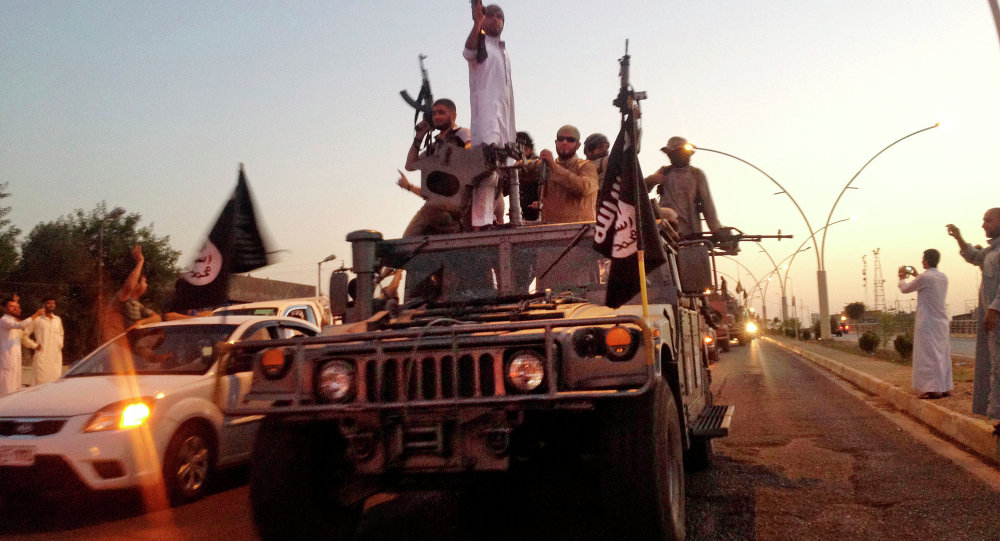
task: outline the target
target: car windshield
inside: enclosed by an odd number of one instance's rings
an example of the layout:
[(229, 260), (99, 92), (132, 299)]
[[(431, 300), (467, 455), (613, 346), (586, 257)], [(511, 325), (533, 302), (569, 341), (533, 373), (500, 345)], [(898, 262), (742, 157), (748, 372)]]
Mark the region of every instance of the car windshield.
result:
[(214, 312), (215, 315), (227, 315), (231, 316), (242, 315), (248, 315), (271, 316), (277, 315), (277, 307), (258, 307), (256, 308), (244, 308), (220, 310)]
[(106, 344), (71, 369), (65, 377), (134, 374), (205, 374), (213, 364), (213, 347), (216, 343), (227, 340), (236, 329), (238, 325), (220, 324), (176, 325), (134, 329)]

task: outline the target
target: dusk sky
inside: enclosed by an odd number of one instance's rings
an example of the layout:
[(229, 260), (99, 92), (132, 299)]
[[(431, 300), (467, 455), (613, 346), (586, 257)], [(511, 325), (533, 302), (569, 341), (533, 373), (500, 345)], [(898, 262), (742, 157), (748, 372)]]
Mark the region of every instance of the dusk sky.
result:
[[(316, 263), (331, 254), (348, 258), (347, 233), (372, 228), (398, 237), (422, 201), (394, 185), (412, 137), (413, 113), (397, 92), (419, 90), (418, 54), (424, 53), (435, 96), (456, 100), (461, 125), (468, 126), (468, 70), (460, 52), (471, 25), (469, 2), (335, 1), (0, 1), (0, 182), (7, 182), (13, 223), (24, 230), (102, 201), (137, 213), (182, 252), (181, 265), (188, 263), (235, 185), (239, 163), (244, 163), (261, 219), (281, 261), (252, 275), (315, 285)], [(895, 140), (940, 121), (942, 125), (900, 142), (870, 163), (840, 201), (830, 221), (858, 217), (830, 227), (824, 248), (832, 313), (853, 301), (874, 302), (872, 251), (879, 248), (887, 303), (916, 297), (898, 293), (895, 268), (903, 264), (919, 266), (922, 250), (937, 247), (943, 255), (939, 269), (949, 276), (948, 312), (961, 314), (976, 297), (980, 271), (961, 260), (944, 224), (956, 223), (971, 242), (984, 243), (982, 212), (1000, 205), (996, 135), (1000, 120), (1000, 45), (987, 0), (900, 0), (655, 2), (646, 0), (539, 2), (512, 0), (502, 3), (507, 18), (503, 36), (511, 56), (518, 128), (533, 134), (537, 149), (552, 148), (556, 128), (567, 123), (615, 138), (620, 117), (611, 103), (618, 90), (618, 61), (629, 38), (634, 88), (645, 91), (641, 164), (646, 175), (668, 162), (659, 150), (673, 134), (747, 160), (779, 181), (801, 206), (814, 230), (822, 228), (840, 191), (865, 162)], [(802, 215), (766, 176), (730, 157), (699, 150), (692, 163), (706, 171), (721, 221), (749, 233), (791, 233), (796, 238), (763, 243), (776, 262), (786, 258), (809, 237)], [(818, 312), (815, 249), (798, 254), (791, 269), (790, 291), (809, 312)], [(719, 260), (719, 269), (749, 287), (774, 267), (755, 245), (746, 244), (737, 261)], [(768, 316), (779, 316), (780, 287), (772, 283), (767, 290)], [(862, 282), (862, 256), (867, 256), (868, 288)], [(324, 278), (340, 262), (324, 264)]]

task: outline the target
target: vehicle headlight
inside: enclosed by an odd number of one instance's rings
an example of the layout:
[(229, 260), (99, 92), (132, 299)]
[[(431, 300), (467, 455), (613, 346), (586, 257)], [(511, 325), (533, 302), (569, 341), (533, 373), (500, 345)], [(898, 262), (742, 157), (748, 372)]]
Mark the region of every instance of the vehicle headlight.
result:
[(711, 344), (714, 340), (711, 336), (705, 336), (703, 339), (704, 343), (707, 344)]
[(755, 333), (758, 329), (757, 325), (753, 322), (748, 322), (745, 327), (747, 332), (751, 333)]
[(508, 362), (505, 370), (507, 382), (517, 390), (523, 392), (529, 392), (537, 388), (541, 384), (544, 379), (545, 371), (545, 365), (544, 361), (538, 353), (530, 350), (525, 350), (515, 353)]
[(325, 402), (340, 402), (348, 400), (354, 396), (354, 367), (346, 361), (335, 360), (323, 364), (317, 374), (316, 387), (319, 395)]
[(111, 430), (120, 430), (134, 428), (145, 425), (151, 415), (153, 400), (148, 398), (140, 398), (116, 402), (102, 408), (89, 419), (84, 428), (83, 432), (95, 432)]

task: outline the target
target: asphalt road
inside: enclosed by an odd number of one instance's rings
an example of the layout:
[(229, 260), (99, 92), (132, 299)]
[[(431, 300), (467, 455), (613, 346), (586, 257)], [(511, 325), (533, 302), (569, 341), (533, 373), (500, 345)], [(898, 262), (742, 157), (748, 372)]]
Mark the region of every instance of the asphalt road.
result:
[[(735, 347), (712, 367), (717, 402), (737, 405), (730, 437), (716, 441), (716, 461), (711, 469), (687, 476), (688, 538), (693, 540), (878, 539), (882, 540), (943, 539), (1000, 539), (1000, 495), (993, 487), (1000, 487), (1000, 477), (995, 468), (979, 466), (986, 474), (973, 475), (957, 460), (927, 446), (955, 448), (947, 443), (930, 444), (893, 421), (891, 408), (874, 398), (861, 396), (791, 354), (757, 341), (747, 347)], [(601, 528), (595, 503), (585, 496), (589, 487), (583, 478), (554, 478), (524, 491), (482, 485), (474, 491), (408, 493), (372, 508), (364, 518), (357, 540), (445, 540), (616, 539)], [(215, 493), (199, 503), (146, 515), (128, 495), (22, 506), (13, 511), (0, 505), (0, 532), (4, 539), (143, 539), (151, 541), (185, 539), (255, 539), (248, 513), (245, 471), (231, 472)]]

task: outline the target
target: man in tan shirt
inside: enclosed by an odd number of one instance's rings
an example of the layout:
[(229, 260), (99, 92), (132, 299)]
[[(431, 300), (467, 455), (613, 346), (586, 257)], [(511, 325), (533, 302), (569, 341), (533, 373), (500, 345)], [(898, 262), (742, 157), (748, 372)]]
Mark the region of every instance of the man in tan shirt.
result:
[(595, 220), (596, 203), (599, 187), (597, 166), (594, 162), (579, 159), (576, 154), (581, 145), (579, 129), (566, 124), (557, 131), (556, 142), (556, 151), (558, 159), (554, 158), (553, 153), (547, 149), (540, 152), (539, 157), (548, 165), (548, 174), (541, 198), (542, 204), (542, 220), (547, 223), (559, 223), (589, 221)]

